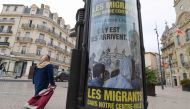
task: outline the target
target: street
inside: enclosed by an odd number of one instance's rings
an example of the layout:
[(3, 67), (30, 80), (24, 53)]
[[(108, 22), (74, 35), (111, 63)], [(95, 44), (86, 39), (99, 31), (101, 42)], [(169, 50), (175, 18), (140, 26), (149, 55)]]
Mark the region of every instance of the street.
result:
[[(15, 82), (8, 81), (10, 82), (4, 81), (0, 81), (0, 109), (23, 109), (23, 106), (28, 99), (34, 94), (33, 84), (30, 82)], [(176, 88), (166, 87), (162, 92), (161, 87), (156, 87), (156, 91), (157, 95), (156, 97), (148, 97), (149, 105), (148, 109), (189, 109), (190, 105), (190, 92), (185, 92), (181, 91), (181, 88)], [(61, 83), (57, 83), (57, 87), (53, 96), (50, 100), (46, 107), (46, 109), (64, 109), (66, 104), (66, 99), (68, 83), (66, 82), (59, 82)]]

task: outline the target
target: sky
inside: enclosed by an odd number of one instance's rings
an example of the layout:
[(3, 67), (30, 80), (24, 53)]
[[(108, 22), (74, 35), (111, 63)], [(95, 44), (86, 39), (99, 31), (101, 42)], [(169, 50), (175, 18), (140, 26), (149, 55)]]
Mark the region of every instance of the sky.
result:
[[(158, 52), (157, 43), (157, 38), (154, 30), (157, 24), (159, 36), (161, 37), (165, 27), (165, 23), (166, 21), (171, 28), (172, 23), (175, 23), (175, 18), (176, 20), (175, 14), (175, 10), (173, 6), (173, 0), (141, 0), (141, 8), (143, 27), (144, 42), (145, 50), (148, 52)], [(80, 8), (82, 8), (84, 5), (83, 0), (0, 0), (0, 10), (2, 10), (2, 4), (23, 4), (29, 6), (33, 5), (31, 4), (36, 4), (40, 7), (41, 4), (49, 5), (50, 7), (51, 12), (57, 12), (59, 16), (64, 18), (66, 23), (71, 25), (73, 28), (76, 22), (75, 18), (77, 10)]]

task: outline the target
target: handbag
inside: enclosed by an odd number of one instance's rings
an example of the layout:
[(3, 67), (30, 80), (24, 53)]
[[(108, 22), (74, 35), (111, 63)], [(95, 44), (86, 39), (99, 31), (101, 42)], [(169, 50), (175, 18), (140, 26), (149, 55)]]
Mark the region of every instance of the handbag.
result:
[(27, 103), (31, 106), (35, 107), (35, 109), (44, 109), (44, 108), (50, 99), (54, 92), (54, 89), (53, 88), (50, 88), (43, 90), (38, 94), (40, 95), (34, 96), (29, 100), (28, 101)]

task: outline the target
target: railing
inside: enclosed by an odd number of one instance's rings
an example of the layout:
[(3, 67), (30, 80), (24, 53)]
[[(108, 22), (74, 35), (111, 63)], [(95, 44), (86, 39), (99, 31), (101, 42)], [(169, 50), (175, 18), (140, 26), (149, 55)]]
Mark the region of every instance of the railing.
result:
[(55, 46), (53, 44), (49, 43), (48, 42), (47, 46), (53, 49), (55, 49)]
[(54, 48), (60, 52), (65, 53), (64, 49), (58, 46), (54, 46)]
[(164, 45), (163, 46), (161, 49), (164, 49), (173, 44), (174, 44), (174, 40), (172, 40), (168, 42)]
[(12, 52), (9, 54), (17, 56), (22, 56), (33, 57), (38, 56), (34, 53), (28, 53), (16, 52)]
[(15, 21), (16, 20), (8, 19), (0, 19), (0, 23), (14, 23)]
[(64, 61), (58, 60), (60, 59), (51, 58), (51, 61), (54, 62), (62, 64), (64, 64)]
[(71, 52), (65, 51), (65, 53), (67, 56), (71, 56)]
[(0, 46), (9, 46), (11, 44), (8, 42), (0, 42)]
[(182, 66), (185, 68), (190, 68), (190, 61), (189, 61), (182, 63)]
[(45, 32), (49, 32), (50, 29), (46, 26), (42, 25), (37, 25), (37, 29)]
[(74, 48), (74, 44), (71, 43), (71, 42), (64, 40), (65, 43), (71, 47)]
[(17, 37), (17, 41), (20, 42), (26, 43), (30, 43), (34, 40), (32, 38), (28, 37)]
[(57, 38), (59, 40), (63, 41), (64, 43), (65, 39), (64, 38), (54, 31), (52, 30), (48, 27), (44, 25), (37, 25), (37, 29), (41, 31), (45, 32), (49, 34), (55, 38)]
[(0, 34), (7, 35), (11, 35), (13, 32), (10, 30), (3, 30), (5, 31), (0, 31)]
[(34, 29), (35, 27), (35, 25), (34, 24), (30, 24), (26, 23), (28, 24), (22, 24), (22, 28), (25, 29)]
[(46, 41), (43, 39), (36, 39), (35, 43), (37, 44), (46, 45)]

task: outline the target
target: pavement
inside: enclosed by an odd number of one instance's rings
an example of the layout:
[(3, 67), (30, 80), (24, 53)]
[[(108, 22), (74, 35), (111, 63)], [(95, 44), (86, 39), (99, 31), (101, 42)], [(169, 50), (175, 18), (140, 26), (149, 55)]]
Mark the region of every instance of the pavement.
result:
[(156, 95), (157, 93), (156, 97), (150, 97), (149, 95), (148, 99), (149, 105), (148, 109), (190, 109), (190, 92), (188, 92), (182, 91), (182, 88), (180, 87), (165, 87), (164, 91), (163, 89), (162, 91), (161, 87), (156, 87)]
[(0, 81), (4, 81), (7, 82), (5, 81), (18, 82), (31, 82), (32, 80), (33, 79), (29, 79), (26, 77), (19, 78), (15, 79), (15, 77), (11, 76), (2, 76), (4, 77), (0, 77)]
[[(34, 95), (34, 87), (31, 81), (19, 81), (15, 82), (15, 80), (11, 81), (11, 80), (4, 81), (6, 80), (1, 81), (0, 79), (0, 109), (23, 109), (23, 105), (25, 104), (28, 99)], [(156, 92), (157, 96), (153, 97), (148, 97), (149, 106), (148, 109), (190, 109), (190, 92), (185, 92), (181, 90), (181, 87), (173, 87), (175, 88), (169, 87), (165, 87), (164, 91), (163, 89), (162, 91), (160, 86), (158, 87), (156, 87)], [(48, 103), (45, 109), (65, 109), (66, 104), (66, 100), (68, 83), (66, 82), (58, 82), (57, 85), (57, 87), (54, 94)]]
[[(32, 82), (27, 82), (17, 81), (17, 82), (9, 80), (10, 81), (0, 81), (0, 109), (24, 109), (23, 107), (24, 105), (30, 97), (31, 98), (34, 94), (34, 90)], [(55, 92), (54, 94), (46, 106), (46, 108), (44, 109), (65, 109), (66, 101), (67, 91), (68, 83), (66, 82), (58, 82), (60, 83), (56, 83), (57, 85), (57, 89), (56, 87)]]

